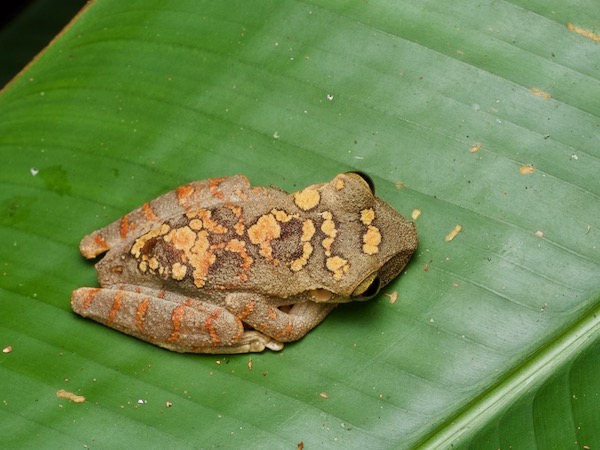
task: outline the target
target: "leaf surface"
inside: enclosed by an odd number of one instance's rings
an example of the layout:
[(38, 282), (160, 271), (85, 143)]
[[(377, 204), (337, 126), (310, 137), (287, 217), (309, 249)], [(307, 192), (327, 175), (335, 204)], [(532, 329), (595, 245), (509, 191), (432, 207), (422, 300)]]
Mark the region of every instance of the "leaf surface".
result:
[[(579, 448), (600, 443), (597, 369), (600, 357), (600, 246), (599, 47), (594, 38), (600, 9), (592, 0), (567, 8), (557, 1), (440, 2), (156, 1), (95, 1), (0, 95), (0, 241), (0, 346), (13, 350), (0, 356), (0, 443), (8, 447), (36, 447), (52, 441), (57, 446), (180, 448), (293, 448), (303, 441), (305, 448), (529, 448)], [(243, 173), (256, 185), (276, 185), (291, 192), (351, 169), (372, 175), (379, 195), (408, 217), (418, 209), (419, 250), (403, 275), (369, 303), (341, 305), (315, 330), (280, 353), (227, 356), (175, 355), (73, 315), (68, 301), (73, 288), (97, 285), (93, 267), (77, 252), (80, 238), (160, 194), (192, 180)], [(56, 397), (60, 389), (87, 397), (83, 404)], [(462, 230), (448, 242), (445, 238), (458, 224)]]

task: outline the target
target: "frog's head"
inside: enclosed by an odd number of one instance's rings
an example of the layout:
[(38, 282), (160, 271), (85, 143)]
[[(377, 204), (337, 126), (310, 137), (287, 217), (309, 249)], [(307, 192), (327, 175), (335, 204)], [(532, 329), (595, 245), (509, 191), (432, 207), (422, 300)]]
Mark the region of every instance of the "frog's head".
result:
[(341, 297), (350, 300), (367, 300), (373, 297), (403, 270), (417, 247), (417, 236), (414, 224), (406, 219), (393, 208), (375, 195), (373, 183), (368, 176), (357, 172), (339, 174), (331, 182), (311, 187), (319, 192), (319, 213), (323, 219), (321, 230), (326, 236), (322, 243), (322, 262), (327, 270), (321, 280), (323, 288), (335, 295), (335, 302)]

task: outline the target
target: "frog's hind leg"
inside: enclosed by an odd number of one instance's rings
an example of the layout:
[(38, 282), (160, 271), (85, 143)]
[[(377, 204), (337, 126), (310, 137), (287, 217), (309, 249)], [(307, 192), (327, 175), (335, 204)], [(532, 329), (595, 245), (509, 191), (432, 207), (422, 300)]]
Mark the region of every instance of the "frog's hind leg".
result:
[(288, 342), (295, 341), (301, 338), (309, 331), (315, 327), (338, 305), (334, 303), (317, 303), (309, 301), (293, 305), (289, 311), (285, 312), (270, 303), (268, 298), (257, 294), (241, 293), (234, 293), (227, 296), (226, 301), (227, 309), (233, 313), (241, 320), (264, 334), (282, 342)]
[(242, 176), (231, 176), (233, 177), (216, 178), (187, 184), (164, 194), (134, 210), (111, 224), (84, 237), (80, 245), (80, 251), (88, 259), (93, 258), (107, 251), (120, 242), (129, 238), (133, 235), (139, 236), (155, 228), (171, 218), (199, 208), (210, 208), (223, 203), (243, 200), (250, 190), (249, 180)]
[(256, 331), (245, 331), (241, 321), (222, 307), (176, 294), (144, 288), (140, 289), (132, 289), (128, 285), (117, 288), (81, 288), (74, 291), (71, 300), (72, 309), (78, 314), (158, 346), (178, 352), (205, 353), (237, 353), (258, 352), (267, 347), (279, 351), (284, 345)]

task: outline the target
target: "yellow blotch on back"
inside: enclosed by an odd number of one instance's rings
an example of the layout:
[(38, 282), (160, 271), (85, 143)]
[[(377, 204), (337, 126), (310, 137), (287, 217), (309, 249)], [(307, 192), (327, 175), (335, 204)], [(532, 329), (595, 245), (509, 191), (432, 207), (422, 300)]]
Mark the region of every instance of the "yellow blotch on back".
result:
[(369, 224), (367, 231), (363, 236), (363, 252), (369, 255), (377, 254), (379, 250), (379, 245), (381, 242), (381, 234), (378, 228)]
[(349, 265), (347, 260), (338, 256), (333, 256), (326, 259), (326, 265), (327, 269), (333, 273), (333, 278), (338, 281), (347, 273), (349, 269)]
[(315, 207), (319, 204), (320, 200), (320, 195), (318, 191), (312, 188), (307, 188), (294, 194), (294, 201), (297, 206), (302, 210), (307, 211)]
[(165, 242), (168, 242), (172, 244), (175, 249), (181, 250), (187, 253), (191, 249), (195, 242), (197, 237), (197, 233), (187, 226), (184, 226), (179, 228), (174, 229), (168, 234), (164, 238)]
[(247, 232), (251, 243), (260, 247), (259, 254), (269, 260), (273, 260), (272, 253), (271, 241), (280, 237), (281, 233), (281, 228), (274, 215), (272, 213), (261, 216), (255, 224), (248, 228)]
[(313, 252), (313, 247), (310, 241), (314, 235), (315, 231), (315, 226), (311, 220), (306, 220), (303, 222), (302, 231), (301, 242), (303, 242), (303, 252), (302, 256), (293, 261), (290, 265), (290, 269), (297, 272), (303, 268), (307, 264), (309, 259)]
[(171, 229), (168, 225), (164, 224), (159, 227), (154, 229), (143, 235), (138, 238), (132, 247), (130, 253), (137, 258), (140, 258), (141, 251), (148, 241), (154, 238), (165, 235)]
[(172, 269), (172, 278), (179, 281), (183, 280), (187, 272), (187, 267), (184, 265), (178, 262), (177, 262), (173, 264)]
[(368, 208), (361, 211), (361, 222), (366, 225), (370, 225), (373, 221), (375, 217), (375, 214), (372, 208)]
[(328, 211), (324, 211), (322, 215), (323, 219), (324, 219), (321, 225), (321, 230), (327, 237), (322, 241), (322, 245), (325, 251), (326, 256), (331, 256), (331, 248), (334, 242), (337, 235), (337, 231), (333, 217), (332, 213)]
[(373, 225), (372, 224), (375, 219), (375, 213), (372, 208), (368, 208), (361, 211), (360, 215), (360, 219), (363, 224), (368, 226), (367, 230), (363, 236), (363, 252), (369, 255), (372, 255), (378, 253), (381, 240), (381, 234), (378, 228)]

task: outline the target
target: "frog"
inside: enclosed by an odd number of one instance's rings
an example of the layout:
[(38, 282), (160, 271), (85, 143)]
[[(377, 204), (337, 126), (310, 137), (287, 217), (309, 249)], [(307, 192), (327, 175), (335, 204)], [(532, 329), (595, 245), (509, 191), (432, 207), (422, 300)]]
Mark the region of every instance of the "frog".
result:
[(292, 193), (273, 187), (253, 187), (245, 176), (239, 175), (190, 182), (147, 202), (105, 227), (91, 233), (81, 240), (80, 252), (87, 259), (100, 258), (95, 265), (100, 287), (84, 287), (73, 290), (70, 306), (75, 313), (162, 348), (183, 353), (230, 354), (282, 350), (285, 343), (297, 341), (318, 325), (338, 304), (371, 299), (403, 271), (419, 244), (415, 225), (375, 195), (374, 184), (368, 176), (358, 171), (337, 174), (331, 181), (311, 185)]

